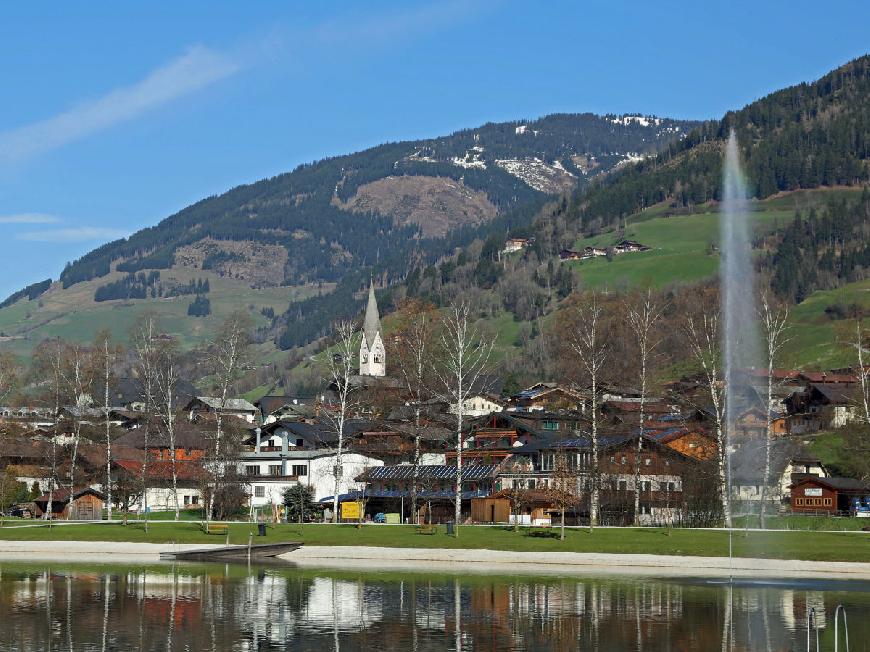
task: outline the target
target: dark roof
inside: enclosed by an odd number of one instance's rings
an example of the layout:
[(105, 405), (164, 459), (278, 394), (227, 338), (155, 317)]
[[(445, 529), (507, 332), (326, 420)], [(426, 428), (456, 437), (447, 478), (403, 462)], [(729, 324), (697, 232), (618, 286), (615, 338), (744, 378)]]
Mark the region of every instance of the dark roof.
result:
[[(175, 436), (175, 446), (179, 448), (204, 450), (208, 444), (208, 435), (201, 430), (194, 428), (186, 419), (182, 418), (176, 421)], [(139, 449), (145, 449), (146, 432), (144, 428), (136, 428), (117, 438), (113, 444)], [(151, 431), (148, 437), (148, 448), (170, 447), (168, 438), (162, 433)]]
[[(102, 500), (106, 500), (106, 496), (101, 492), (91, 487), (82, 487), (74, 490), (73, 499), (74, 500), (85, 494), (91, 494), (96, 496)], [(68, 488), (59, 488), (51, 495), (52, 503), (59, 503), (68, 501), (70, 492)], [(50, 494), (46, 493), (32, 501), (36, 503), (48, 503)]]
[[(184, 460), (176, 460), (175, 465), (177, 480), (183, 482), (200, 482), (205, 476), (205, 472), (202, 466), (195, 462)], [(146, 472), (149, 479), (166, 481), (172, 479), (172, 460), (154, 460), (147, 465)], [(135, 476), (141, 476), (142, 463), (126, 460), (121, 460), (113, 463), (118, 467)]]
[(837, 491), (850, 492), (859, 492), (870, 491), (870, 487), (865, 483), (854, 478), (840, 477), (828, 477), (824, 478), (816, 477), (804, 477), (791, 486), (795, 487), (808, 482), (825, 485)]
[[(412, 480), (414, 476), (414, 466), (410, 464), (375, 467), (364, 472), (360, 477), (367, 481), (378, 480), (394, 480), (405, 479)], [(472, 463), (462, 466), (462, 481), (469, 481), (480, 480), (494, 477), (498, 469), (497, 465)], [(417, 478), (426, 479), (456, 479), (456, 466), (448, 465), (419, 465)]]
[[(412, 494), (410, 489), (403, 490), (377, 490), (355, 491), (339, 495), (339, 502), (355, 500), (362, 498), (411, 498)], [(451, 490), (445, 490), (433, 491), (420, 489), (417, 493), (418, 498), (430, 500), (454, 500), (455, 492)], [(461, 499), (483, 498), (489, 496), (490, 492), (484, 489), (476, 490), (462, 490)], [(334, 496), (326, 496), (318, 501), (318, 504), (325, 505), (331, 504)]]
[(854, 383), (811, 383), (812, 390), (822, 396), (828, 403), (835, 404), (850, 404), (854, 402), (855, 397), (856, 387)]

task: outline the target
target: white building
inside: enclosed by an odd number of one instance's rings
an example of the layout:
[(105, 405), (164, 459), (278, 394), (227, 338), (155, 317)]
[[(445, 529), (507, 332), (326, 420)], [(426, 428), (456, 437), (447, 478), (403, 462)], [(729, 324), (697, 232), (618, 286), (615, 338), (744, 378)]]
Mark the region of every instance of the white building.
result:
[[(333, 469), (336, 463), (336, 452), (332, 449), (324, 448), (311, 450), (295, 449), (288, 444), (289, 433), (280, 431), (267, 440), (258, 439), (252, 451), (241, 454), (238, 465), (240, 474), (244, 477), (249, 490), (251, 505), (255, 507), (282, 503), (285, 490), (298, 484), (313, 487), (315, 501), (334, 495), (335, 483)], [(346, 493), (362, 488), (353, 479), (371, 467), (383, 466), (383, 461), (360, 454), (347, 452), (342, 454), (343, 470), (339, 493)], [(277, 436), (281, 439), (280, 446), (273, 445)]]
[(363, 335), (360, 347), (359, 360), (359, 375), (381, 377), (386, 376), (385, 349), (381, 333), (381, 326), (373, 282), (370, 285), (368, 300), (363, 327)]
[[(500, 412), (504, 409), (504, 405), (483, 394), (477, 394), (467, 398), (463, 403), (463, 415), (475, 417), (487, 415), (496, 412)], [(448, 411), (452, 414), (457, 414), (457, 405), (451, 405)]]
[[(258, 412), (257, 408), (247, 400), (238, 398), (230, 398), (226, 400), (221, 412), (225, 416), (233, 416), (244, 420), (249, 423), (253, 423)], [(221, 402), (220, 398), (201, 396), (193, 398), (184, 409), (189, 415), (190, 421), (195, 421), (198, 413), (215, 413), (219, 409)]]

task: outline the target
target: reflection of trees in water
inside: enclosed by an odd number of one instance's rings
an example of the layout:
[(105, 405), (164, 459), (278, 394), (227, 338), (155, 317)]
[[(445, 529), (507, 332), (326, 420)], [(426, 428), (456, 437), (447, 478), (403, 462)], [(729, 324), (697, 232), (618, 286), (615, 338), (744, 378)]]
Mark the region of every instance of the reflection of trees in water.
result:
[[(850, 602), (866, 615), (870, 595), (767, 588), (735, 588), (731, 597), (727, 587), (680, 584), (654, 581), (415, 576), (380, 579), (376, 576), (272, 569), (246, 571), (237, 567), (112, 571), (108, 572), (25, 570), (4, 567), (0, 576), (0, 649), (31, 651), (55, 649), (189, 649), (217, 651), (235, 649), (353, 650), (366, 649), (429, 651), (449, 649), (480, 650), (542, 649), (659, 650), (784, 650), (803, 640), (807, 606), (815, 607), (821, 626), (837, 602)], [(854, 618), (852, 640), (868, 635), (866, 619)]]

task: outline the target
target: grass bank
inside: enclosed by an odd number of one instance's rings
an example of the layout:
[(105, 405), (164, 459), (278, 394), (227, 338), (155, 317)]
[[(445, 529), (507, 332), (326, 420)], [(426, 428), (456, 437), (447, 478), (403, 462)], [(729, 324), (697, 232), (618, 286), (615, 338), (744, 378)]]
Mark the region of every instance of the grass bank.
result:
[[(569, 529), (565, 541), (547, 536), (531, 536), (526, 528), (517, 532), (505, 527), (464, 526), (459, 537), (448, 536), (441, 526), (434, 535), (419, 534), (413, 526), (365, 526), (359, 529), (352, 525), (283, 525), (269, 526), (266, 537), (253, 537), (255, 543), (298, 541), (311, 545), (340, 546), (373, 546), (419, 548), (482, 549), (534, 552), (572, 552), (706, 556), (728, 556), (728, 534), (719, 530), (659, 529), (653, 528), (600, 528), (591, 533), (584, 529)], [(796, 559), (812, 561), (870, 561), (870, 534), (843, 532), (791, 531), (735, 531), (733, 535), (734, 556), (779, 559)], [(147, 533), (141, 524), (84, 524), (26, 527), (0, 527), (0, 540), (37, 541), (97, 541), (175, 543), (223, 543), (227, 537), (204, 534), (197, 523), (154, 522), (150, 524)], [(246, 544), (251, 533), (256, 534), (256, 526), (247, 522), (229, 525), (230, 544)]]

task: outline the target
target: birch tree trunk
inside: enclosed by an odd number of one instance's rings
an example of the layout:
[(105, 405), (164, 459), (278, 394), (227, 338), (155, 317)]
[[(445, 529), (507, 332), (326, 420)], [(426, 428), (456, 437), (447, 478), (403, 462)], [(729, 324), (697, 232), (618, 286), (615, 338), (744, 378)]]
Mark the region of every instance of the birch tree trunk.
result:
[(570, 345), (579, 359), (581, 365), (591, 383), (591, 475), (589, 484), (590, 502), (590, 531), (598, 525), (600, 493), (600, 470), (598, 428), (598, 379), (610, 353), (604, 335), (600, 330), (604, 312), (598, 301), (597, 295), (593, 292), (584, 303), (579, 306), (576, 315), (577, 327), (572, 330)]
[(454, 535), (458, 538), (461, 512), (463, 472), (462, 465), (464, 404), (475, 390), (475, 385), (481, 381), (488, 368), (494, 339), (483, 337), (470, 321), (470, 307), (464, 302), (451, 307), (443, 321), (440, 340), (441, 344), (441, 359), (434, 369), (440, 386), (443, 399), (456, 411), (456, 438), (455, 443), (456, 465), (454, 497), (455, 502), (454, 517)]
[(107, 520), (112, 521), (113, 498), (112, 491), (112, 477), (111, 466), (112, 462), (111, 451), (111, 432), (109, 420), (110, 405), (109, 404), (109, 390), (111, 359), (109, 345), (109, 339), (107, 335), (103, 340), (104, 350), (104, 414), (105, 428), (106, 450), (106, 480), (107, 512)]
[(767, 360), (766, 417), (766, 425), (764, 447), (764, 456), (760, 512), (760, 527), (764, 530), (771, 471), (771, 450), (773, 437), (774, 385), (774, 369), (781, 349), (787, 340), (784, 338), (788, 317), (788, 308), (776, 309), (765, 292), (761, 298), (761, 319), (765, 337)]
[(652, 292), (649, 288), (643, 296), (637, 301), (628, 306), (628, 323), (636, 339), (640, 361), (640, 400), (638, 440), (635, 455), (634, 482), (634, 525), (640, 524), (640, 479), (641, 459), (643, 447), (644, 431), (645, 404), (647, 395), (648, 371), (651, 355), (660, 342), (655, 335), (655, 329), (662, 315), (663, 308), (653, 298)]
[(704, 313), (699, 324), (691, 315), (687, 319), (686, 332), (690, 350), (702, 370), (706, 388), (711, 401), (715, 423), (717, 448), (717, 469), (719, 496), (722, 513), (727, 527), (731, 528), (730, 491), (727, 475), (727, 459), (729, 454), (724, 429), (724, 412), (727, 388), (721, 375), (718, 320), (715, 314), (708, 315)]
[(341, 486), (344, 473), (344, 442), (346, 421), (352, 406), (352, 379), (354, 372), (359, 338), (356, 324), (351, 321), (339, 321), (334, 328), (335, 342), (332, 353), (328, 355), (329, 372), (338, 403), (334, 412), (326, 410), (323, 414), (331, 423), (337, 440), (333, 472), (334, 486), (332, 523), (339, 523), (339, 514)]

